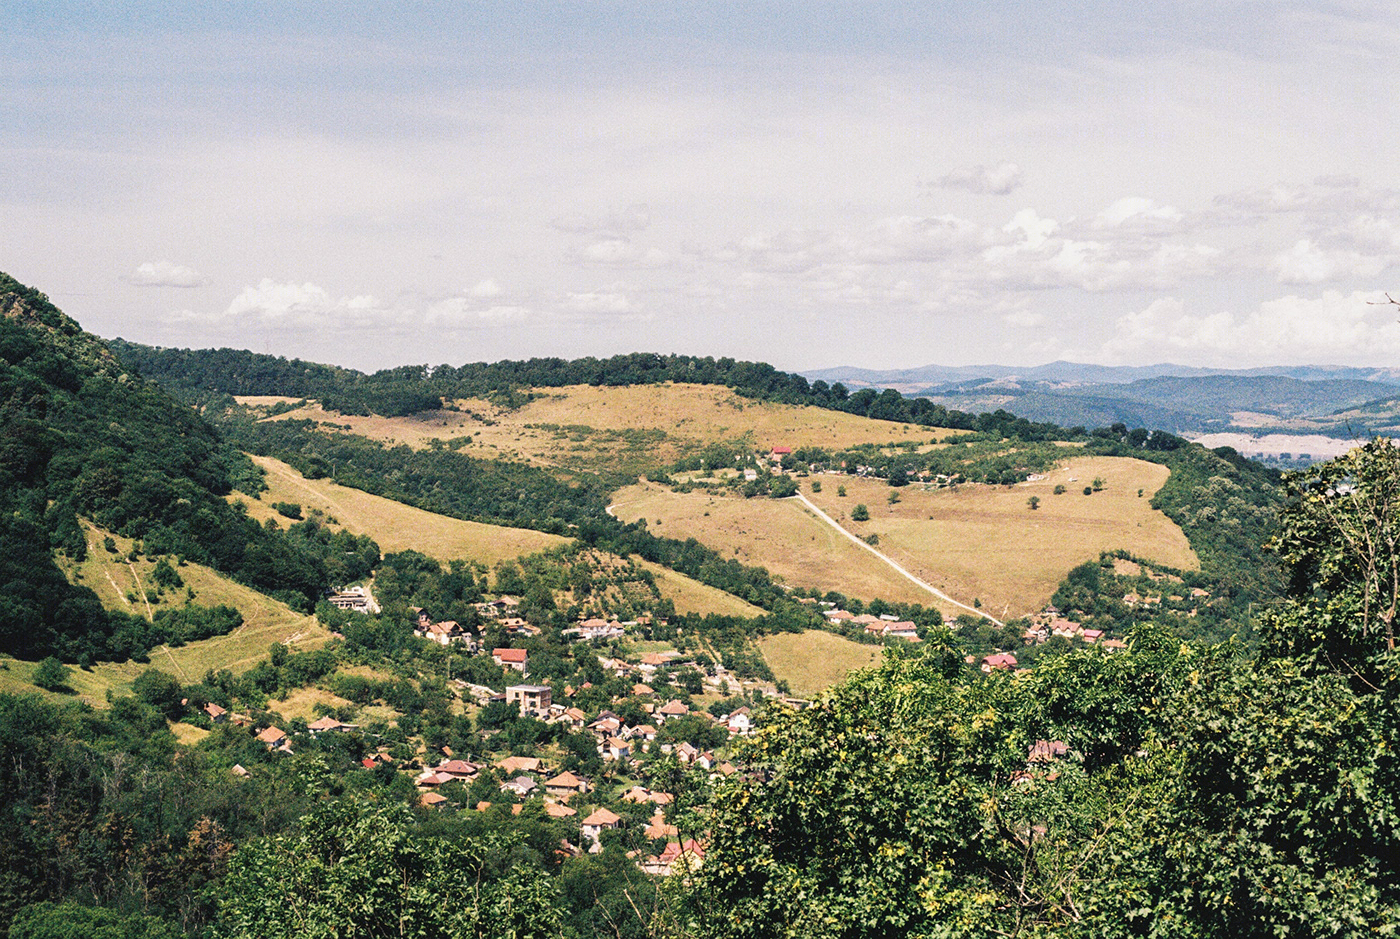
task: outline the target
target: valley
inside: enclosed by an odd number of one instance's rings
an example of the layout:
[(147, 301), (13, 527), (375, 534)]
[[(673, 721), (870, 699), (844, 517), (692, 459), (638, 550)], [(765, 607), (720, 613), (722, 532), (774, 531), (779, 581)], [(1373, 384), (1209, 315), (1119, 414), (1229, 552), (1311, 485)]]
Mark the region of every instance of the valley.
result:
[[(1370, 823), (1393, 788), (1381, 741), (1393, 658), (1371, 652), (1378, 624), (1345, 625), (1373, 599), (1348, 558), (1353, 491), (1377, 499), (1400, 473), (1394, 448), (1380, 441), (1291, 480), (1223, 447), (1214, 451), (1146, 425), (1066, 428), (1005, 413), (962, 414), (888, 391), (851, 394), (751, 363), (650, 356), (399, 370), (385, 377), (243, 353), (117, 348), (138, 357), (186, 397), (181, 404), (27, 288), (0, 281), (0, 385), (9, 435), (1, 452), (0, 739), (7, 745), (0, 783), (27, 823), (5, 814), (0, 872), (46, 870), (66, 911), (0, 897), (0, 917), (109, 915), (152, 936), (222, 934), (238, 916), (273, 923), (335, 876), (378, 877), (390, 864), (439, 902), (475, 864), (482, 890), (459, 904), (528, 891), (527, 921), (550, 935), (664, 938), (710, 934), (713, 909), (748, 910), (755, 923), (783, 922), (792, 890), (947, 932), (954, 903), (961, 934), (1089, 935), (1142, 914), (1114, 906), (1147, 883), (1173, 915), (1211, 924), (1217, 915), (1172, 892), (1215, 874), (1241, 832), (1262, 832), (1236, 865), (1285, 858), (1286, 878), (1371, 877), (1327, 845), (1390, 844)], [(68, 886), (92, 855), (120, 875)], [(319, 872), (309, 836), (337, 845), (332, 874)], [(450, 878), (422, 872), (418, 851), (452, 860)], [(1326, 843), (1302, 831), (1314, 816), (1329, 820)], [(1036, 897), (1072, 895), (1076, 916)]]

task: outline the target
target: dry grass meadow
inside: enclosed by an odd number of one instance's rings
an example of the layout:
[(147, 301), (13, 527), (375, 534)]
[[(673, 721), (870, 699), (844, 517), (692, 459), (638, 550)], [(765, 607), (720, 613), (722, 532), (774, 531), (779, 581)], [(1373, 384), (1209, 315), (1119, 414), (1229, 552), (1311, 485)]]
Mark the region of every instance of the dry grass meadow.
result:
[(444, 561), (454, 559), (469, 559), (489, 564), (567, 543), (565, 538), (531, 530), (502, 527), (446, 517), (322, 479), (308, 480), (288, 464), (271, 458), (254, 456), (252, 460), (265, 470), (268, 489), (257, 501), (240, 494), (234, 495), (246, 504), (250, 515), (261, 522), (272, 519), (284, 527), (292, 523), (271, 508), (274, 502), (290, 502), (302, 505), (304, 510), (317, 509), (336, 519), (336, 524), (355, 534), (369, 534), (386, 554), (411, 549)]
[[(917, 485), (901, 488), (896, 505), (886, 501), (893, 490), (881, 480), (823, 477), (823, 492), (811, 493), (809, 479), (800, 480), (805, 495), (861, 539), (877, 534), (879, 550), (930, 584), (968, 603), (979, 600), (987, 611), (999, 617), (1024, 614), (1042, 608), (1069, 569), (1108, 550), (1123, 549), (1170, 566), (1192, 570), (1198, 563), (1180, 529), (1149, 503), (1167, 477), (1167, 468), (1135, 459), (1111, 457), (1075, 457), (1049, 473), (1045, 479), (1012, 487), (965, 485), (956, 490), (926, 490)], [(642, 484), (618, 492), (615, 512), (624, 519), (647, 518), (654, 532), (675, 537), (693, 537), (738, 560), (765, 566), (794, 586), (834, 589), (853, 596), (930, 603), (930, 596), (833, 531), (794, 500), (741, 499), (694, 492), (680, 495), (658, 485)], [(856, 504), (866, 504), (872, 518), (865, 523), (850, 522), (849, 515)], [(1081, 489), (1102, 476), (1105, 489), (1085, 497)], [(1039, 509), (1028, 509), (1030, 496), (1040, 497)], [(1064, 495), (1053, 495), (1055, 485), (1067, 487)], [(843, 484), (848, 496), (836, 495)]]
[(851, 670), (873, 666), (880, 661), (882, 654), (881, 646), (866, 645), (823, 631), (812, 630), (799, 633), (781, 633), (763, 637), (756, 643), (777, 679), (787, 681), (794, 694), (800, 697), (811, 697), (828, 687), (843, 680)]
[(678, 493), (657, 484), (643, 483), (618, 491), (613, 511), (628, 522), (645, 517), (650, 531), (658, 535), (682, 539), (693, 537), (722, 554), (746, 564), (763, 566), (789, 585), (806, 588), (837, 589), (851, 596), (923, 603), (928, 604), (933, 598), (824, 523), (795, 500), (747, 499), (701, 492)]
[[(746, 439), (755, 448), (818, 446), (836, 450), (861, 443), (890, 444), (955, 436), (958, 432), (876, 420), (810, 407), (747, 400), (725, 387), (669, 383), (657, 386), (599, 387), (584, 385), (539, 390), (540, 397), (519, 408), (507, 410), (477, 399), (457, 402), (462, 411), (441, 411), (400, 418), (344, 415), (324, 410), (314, 403), (269, 419), (311, 419), (390, 444), (426, 447), (434, 438), (445, 441), (470, 435), (473, 441), (463, 452), (479, 457), (512, 459), (568, 470), (612, 470), (635, 474), (668, 463), (717, 441)], [(275, 401), (240, 398), (247, 403), (267, 405)]]
[[(385, 553), (413, 549), (442, 561), (467, 559), (493, 565), (497, 562), (568, 543), (567, 538), (531, 530), (502, 527), (443, 516), (321, 479), (311, 481), (286, 464), (267, 457), (252, 457), (267, 473), (268, 490), (259, 501), (240, 496), (258, 521), (273, 518), (283, 525), (290, 523), (270, 507), (273, 502), (296, 502), (305, 510), (319, 508), (353, 533), (371, 535)], [(680, 613), (713, 613), (750, 617), (761, 615), (763, 611), (731, 595), (664, 568), (643, 563), (653, 573), (662, 596), (671, 599)]]

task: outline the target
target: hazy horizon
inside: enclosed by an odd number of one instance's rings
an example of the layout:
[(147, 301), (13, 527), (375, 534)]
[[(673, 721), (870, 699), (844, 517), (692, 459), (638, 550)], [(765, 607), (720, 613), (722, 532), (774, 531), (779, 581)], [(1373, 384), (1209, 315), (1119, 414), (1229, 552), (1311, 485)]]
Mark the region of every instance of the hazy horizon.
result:
[(1172, 2), (1144, 10), (1100, 2), (1065, 10), (1032, 3), (598, 4), (241, 6), (224, 3), (155, 4), (139, 0), (116, 8), (64, 2), (11, 5), (3, 37), (0, 268), (45, 292), (93, 333), (172, 347), (230, 346), (362, 368), (652, 351), (763, 360), (787, 371), (1056, 362), (1236, 368), (1303, 365), (1383, 367), (1400, 360), (1400, 324), (1384, 297), (1400, 261), (1400, 184), (1384, 141), (1400, 123), (1393, 11), (1378, 2)]

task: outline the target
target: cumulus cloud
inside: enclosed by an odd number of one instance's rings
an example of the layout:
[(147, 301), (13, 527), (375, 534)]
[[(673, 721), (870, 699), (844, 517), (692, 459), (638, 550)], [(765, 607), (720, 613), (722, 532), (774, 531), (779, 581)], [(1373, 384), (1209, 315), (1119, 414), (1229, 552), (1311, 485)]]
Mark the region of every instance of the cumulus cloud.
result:
[(133, 273), (127, 276), (128, 282), (134, 285), (143, 286), (192, 288), (206, 286), (209, 282), (207, 278), (191, 268), (173, 263), (168, 260), (141, 263)]
[(368, 295), (334, 298), (326, 290), (312, 283), (277, 282), (265, 277), (255, 286), (245, 287), (226, 309), (224, 317), (230, 320), (255, 320), (270, 325), (307, 326), (347, 326), (383, 319), (384, 309), (374, 297)]
[(670, 263), (671, 257), (659, 249), (643, 247), (624, 237), (602, 237), (595, 239), (585, 246), (570, 251), (571, 258), (582, 263), (601, 266), (630, 267), (660, 267)]
[(1021, 187), (1024, 181), (1022, 171), (1016, 163), (1004, 162), (996, 166), (989, 168), (981, 164), (957, 169), (940, 178), (937, 183), (941, 188), (960, 189), (977, 194), (1007, 195)]
[(951, 215), (942, 215), (937, 217), (900, 216), (885, 218), (876, 223), (860, 237), (856, 256), (858, 260), (877, 263), (944, 260), (957, 254), (978, 250), (996, 238), (985, 226)]
[(1315, 298), (1290, 295), (1263, 302), (1257, 308), (1239, 314), (1226, 310), (1205, 313), (1191, 312), (1179, 298), (1161, 298), (1140, 311), (1124, 314), (1115, 324), (1113, 336), (1101, 347), (1101, 359), (1112, 362), (1141, 362), (1180, 358), (1223, 366), (1301, 363), (1371, 364), (1400, 354), (1400, 329), (1378, 293), (1328, 291)]
[(502, 294), (502, 289), (494, 279), (488, 278), (480, 281), (476, 284), (467, 292), (469, 296), (480, 299), (496, 297)]
[(455, 296), (443, 298), (430, 302), (422, 314), (421, 321), (426, 325), (455, 328), (467, 328), (492, 324), (526, 320), (532, 316), (532, 311), (526, 306), (503, 304), (484, 304), (479, 302), (483, 297), (470, 293), (466, 296)]
[(1103, 210), (1095, 217), (1095, 226), (1102, 228), (1116, 228), (1128, 223), (1156, 225), (1167, 225), (1181, 221), (1184, 214), (1172, 206), (1159, 205), (1151, 199), (1140, 197), (1123, 197)]
[(581, 314), (613, 316), (636, 314), (639, 310), (626, 294), (624, 286), (617, 284), (610, 287), (588, 292), (567, 293), (564, 303), (564, 309), (572, 313)]
[(1349, 276), (1376, 277), (1391, 263), (1385, 258), (1364, 255), (1355, 251), (1322, 248), (1309, 239), (1301, 239), (1290, 249), (1275, 256), (1271, 266), (1276, 273), (1280, 282), (1288, 284), (1316, 284)]

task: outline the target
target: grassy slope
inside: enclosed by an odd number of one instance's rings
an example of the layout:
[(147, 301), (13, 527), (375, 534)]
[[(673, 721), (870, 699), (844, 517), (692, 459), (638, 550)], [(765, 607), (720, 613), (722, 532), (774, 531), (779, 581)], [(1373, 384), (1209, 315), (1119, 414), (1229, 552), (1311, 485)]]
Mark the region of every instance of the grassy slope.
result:
[(272, 508), (273, 502), (294, 502), (306, 509), (320, 509), (354, 534), (368, 534), (376, 540), (385, 554), (412, 549), (442, 560), (468, 558), (489, 564), (564, 544), (568, 539), (532, 530), (508, 528), (446, 517), (321, 479), (308, 480), (290, 466), (275, 459), (255, 456), (254, 461), (267, 472), (268, 489), (258, 501), (239, 494), (253, 517), (261, 521), (271, 518), (284, 526), (291, 523)]
[[(318, 647), (330, 637), (314, 618), (297, 613), (285, 604), (235, 582), (206, 567), (191, 563), (178, 568), (178, 573), (195, 595), (191, 601), (183, 586), (149, 602), (145, 596), (156, 560), (144, 557), (127, 559), (133, 542), (85, 522), (84, 526), (89, 546), (88, 559), (78, 564), (64, 563), (67, 576), (92, 588), (106, 607), (149, 617), (163, 608), (181, 607), (190, 602), (211, 606), (225, 604), (236, 607), (244, 616), (244, 625), (228, 635), (195, 642), (173, 649), (163, 646), (152, 650), (149, 663), (103, 663), (88, 671), (73, 668), (69, 684), (83, 700), (95, 706), (106, 706), (108, 692), (119, 695), (128, 691), (132, 680), (150, 666), (167, 671), (186, 683), (200, 680), (208, 669), (245, 670), (266, 656), (269, 645), (281, 641), (298, 650)], [(35, 665), (3, 658), (4, 669), (0, 671), (0, 691), (35, 691), (30, 679)], [(118, 549), (115, 554), (105, 550), (102, 540), (111, 535)]]
[(794, 694), (804, 697), (811, 696), (843, 679), (851, 669), (868, 667), (878, 663), (882, 654), (881, 647), (858, 643), (833, 634), (819, 631), (807, 631), (802, 633), (782, 633), (764, 637), (758, 641), (759, 648), (777, 678), (788, 682)]
[(795, 500), (743, 499), (694, 491), (682, 494), (654, 484), (644, 483), (617, 492), (614, 512), (625, 521), (647, 518), (650, 530), (657, 535), (679, 538), (693, 537), (729, 558), (766, 567), (790, 585), (807, 588), (838, 589), (851, 596), (924, 603), (933, 599), (864, 550), (838, 534)]
[[(859, 537), (878, 534), (880, 550), (928, 582), (967, 602), (978, 598), (993, 615), (1016, 615), (1042, 608), (1069, 568), (1117, 547), (1175, 567), (1194, 568), (1197, 562), (1181, 530), (1149, 504), (1169, 472), (1159, 465), (1124, 458), (1080, 457), (1071, 459), (1042, 480), (1012, 487), (962, 486), (957, 492), (904, 487), (898, 505), (887, 504), (891, 488), (882, 481), (824, 477), (822, 493), (810, 493), (810, 480), (802, 480), (804, 493)], [(698, 493), (680, 494), (644, 483), (620, 492), (615, 512), (624, 519), (647, 518), (656, 532), (676, 537), (692, 536), (730, 556), (768, 567), (794, 585), (838, 590), (852, 596), (928, 602), (928, 596), (806, 512), (795, 500), (741, 500)], [(859, 502), (867, 505), (872, 518), (863, 524), (849, 521), (849, 513)], [(1081, 489), (1099, 475), (1107, 482), (1104, 490), (1086, 498)], [(1026, 503), (1032, 494), (1041, 497), (1040, 508), (1031, 512)], [(1068, 487), (1065, 495), (1052, 495), (1057, 482)], [(838, 484), (847, 487), (847, 497), (836, 496)]]
[[(643, 472), (721, 440), (751, 439), (753, 446), (766, 449), (776, 445), (842, 448), (865, 442), (886, 444), (947, 435), (951, 432), (871, 419), (821, 409), (754, 401), (719, 386), (670, 384), (654, 386), (612, 387), (575, 386), (544, 390), (541, 397), (517, 409), (507, 411), (483, 401), (461, 401), (464, 412), (439, 412), (402, 418), (348, 416), (326, 411), (313, 404), (272, 419), (307, 418), (349, 427), (351, 431), (380, 441), (422, 447), (435, 437), (444, 440), (471, 435), (474, 442), (463, 451), (478, 457), (504, 457), (567, 470)], [(263, 399), (242, 399), (253, 405)], [(557, 430), (537, 425), (557, 425)]]
[[(273, 502), (297, 502), (305, 509), (320, 508), (352, 532), (372, 536), (386, 553), (412, 548), (442, 561), (463, 557), (489, 564), (567, 543), (566, 538), (530, 530), (509, 528), (445, 517), (325, 480), (308, 480), (291, 467), (273, 458), (253, 457), (267, 472), (268, 492), (259, 500), (244, 499), (253, 517), (288, 523), (270, 507)], [(661, 595), (672, 600), (678, 612), (715, 613), (751, 617), (764, 611), (733, 596), (656, 565), (644, 564), (655, 575)]]

